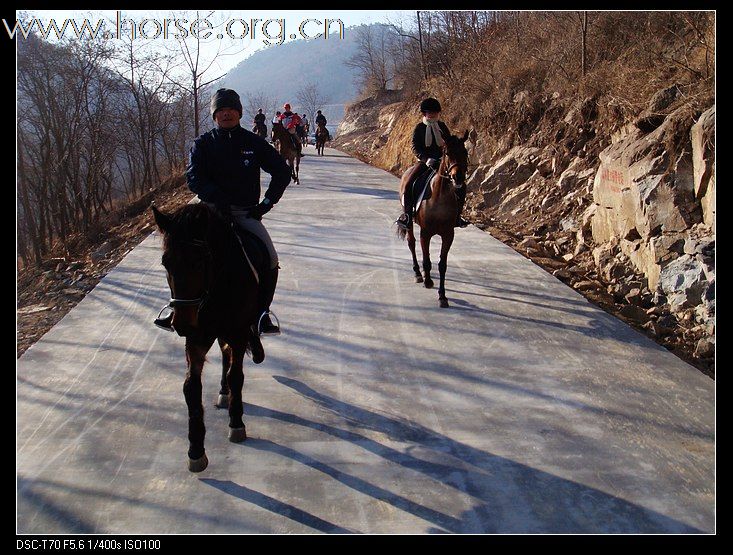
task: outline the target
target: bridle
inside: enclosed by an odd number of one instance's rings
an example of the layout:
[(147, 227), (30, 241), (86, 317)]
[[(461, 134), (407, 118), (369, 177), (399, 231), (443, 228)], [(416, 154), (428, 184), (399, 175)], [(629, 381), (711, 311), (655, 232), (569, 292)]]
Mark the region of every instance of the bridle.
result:
[[(188, 241), (180, 241), (180, 244), (192, 247), (206, 249), (206, 255), (204, 259), (205, 265), (204, 271), (206, 276), (207, 282), (204, 288), (204, 292), (200, 297), (192, 298), (185, 298), (171, 297), (168, 304), (159, 312), (158, 319), (166, 308), (174, 308), (188, 306), (197, 306), (197, 313), (200, 312), (205, 303), (210, 297), (211, 286), (217, 281), (224, 267), (220, 268), (216, 275), (211, 280), (207, 265), (213, 260), (213, 257), (207, 241), (197, 239), (193, 239)], [(168, 272), (171, 277), (172, 280), (172, 274)]]
[[(448, 168), (446, 174), (439, 173), (439, 175), (444, 178), (450, 179), (454, 187), (458, 189), (459, 185), (456, 182), (456, 178), (451, 172), (453, 168), (459, 166), (459, 162), (453, 162)], [(447, 153), (442, 156), (447, 158)], [(460, 186), (465, 186), (465, 182), (464, 184)], [(466, 173), (468, 173), (467, 171), (466, 169)]]

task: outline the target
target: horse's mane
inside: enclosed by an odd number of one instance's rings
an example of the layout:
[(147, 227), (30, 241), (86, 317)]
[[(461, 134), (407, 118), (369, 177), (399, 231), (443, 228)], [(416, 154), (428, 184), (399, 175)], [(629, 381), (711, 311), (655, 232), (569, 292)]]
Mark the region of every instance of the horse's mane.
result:
[(164, 241), (166, 245), (175, 237), (176, 240), (206, 240), (213, 237), (220, 241), (228, 236), (228, 230), (226, 224), (219, 214), (204, 203), (200, 202), (185, 205), (172, 214), (171, 218), (174, 225), (174, 232), (165, 234)]

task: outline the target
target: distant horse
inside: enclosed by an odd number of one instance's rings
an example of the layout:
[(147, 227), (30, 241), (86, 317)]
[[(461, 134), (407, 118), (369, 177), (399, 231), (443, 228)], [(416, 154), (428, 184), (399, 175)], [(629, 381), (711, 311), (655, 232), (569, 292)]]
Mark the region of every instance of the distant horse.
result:
[(305, 148), (308, 144), (308, 127), (305, 125), (298, 127), (299, 137), (301, 141), (302, 147)]
[(262, 123), (263, 124), (255, 124), (252, 129), (252, 132), (256, 134), (260, 137), (264, 139), (267, 137), (267, 128), (266, 124)]
[(323, 156), (324, 146), (329, 137), (329, 133), (325, 125), (319, 124), (316, 131), (316, 144), (315, 144), (317, 151), (318, 155)]
[(277, 147), (279, 152), (291, 168), (291, 177), (295, 183), (299, 183), (298, 175), (299, 169), (300, 152), (296, 150), (289, 132), (284, 127), (280, 122), (272, 125), (273, 141), (277, 141)]
[[(464, 186), (468, 164), (468, 153), (464, 145), (469, 135), (467, 130), (462, 138), (452, 135), (446, 138), (439, 168), (428, 184), (432, 191), (431, 197), (418, 207), (414, 220), (420, 227), (420, 241), (423, 257), (424, 280), (420, 272), (415, 250), (415, 238), (412, 223), (407, 230), (399, 229), (398, 234), (403, 240), (406, 235), (412, 258), (416, 283), (424, 282), (425, 288), (432, 288), (434, 284), (431, 278), (430, 242), (433, 235), (439, 235), (442, 240), (439, 266), (440, 284), (438, 289), (440, 307), (447, 308), (449, 304), (445, 294), (445, 277), (448, 253), (454, 239), (454, 226), (459, 210), (454, 188)], [(400, 187), (400, 199), (403, 194), (413, 172), (409, 171), (403, 175)]]
[(188, 469), (193, 472), (203, 471), (209, 465), (204, 446), (205, 431), (202, 398), (202, 371), (207, 353), (216, 339), (220, 345), (223, 361), (221, 385), (217, 406), (228, 406), (229, 418), (229, 441), (242, 442), (247, 438), (242, 416), (243, 359), (246, 351), (251, 351), (254, 362), (258, 363), (264, 361), (264, 351), (259, 338), (250, 328), (258, 315), (258, 279), (250, 264), (260, 265), (253, 252), (247, 258), (232, 228), (215, 210), (202, 203), (185, 205), (171, 216), (152, 208), (156, 222), (163, 235), (164, 244), (162, 260), (171, 292), (170, 306), (174, 312), (172, 326), (180, 336), (186, 337), (185, 347), (187, 370), (183, 388), (189, 416), (189, 430)]

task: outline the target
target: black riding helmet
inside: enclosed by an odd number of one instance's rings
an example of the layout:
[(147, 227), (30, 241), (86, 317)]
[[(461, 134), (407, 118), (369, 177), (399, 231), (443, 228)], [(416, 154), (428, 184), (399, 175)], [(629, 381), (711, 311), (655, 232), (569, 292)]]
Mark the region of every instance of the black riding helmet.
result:
[(428, 98), (423, 100), (420, 104), (419, 108), (420, 112), (441, 112), (441, 106), (438, 100), (434, 98)]
[(222, 88), (217, 90), (211, 99), (210, 110), (213, 119), (214, 118), (216, 111), (222, 108), (231, 108), (237, 110), (241, 118), (243, 111), (239, 95), (234, 90)]

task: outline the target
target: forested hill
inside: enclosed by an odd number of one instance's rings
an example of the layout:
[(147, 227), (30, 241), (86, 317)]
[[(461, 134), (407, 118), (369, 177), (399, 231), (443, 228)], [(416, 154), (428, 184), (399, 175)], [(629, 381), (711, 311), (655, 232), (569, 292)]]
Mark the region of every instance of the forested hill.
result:
[(297, 104), (297, 92), (306, 82), (318, 85), (320, 93), (327, 98), (327, 104), (340, 104), (352, 101), (357, 97), (357, 71), (353, 68), (347, 67), (344, 62), (357, 52), (357, 38), (359, 27), (350, 27), (345, 29), (343, 40), (336, 33), (325, 39), (296, 40), (279, 45), (274, 45), (257, 52), (243, 61), (230, 71), (222, 81), (222, 86), (235, 89), (243, 98), (247, 96), (264, 96), (279, 105), (286, 101)]

